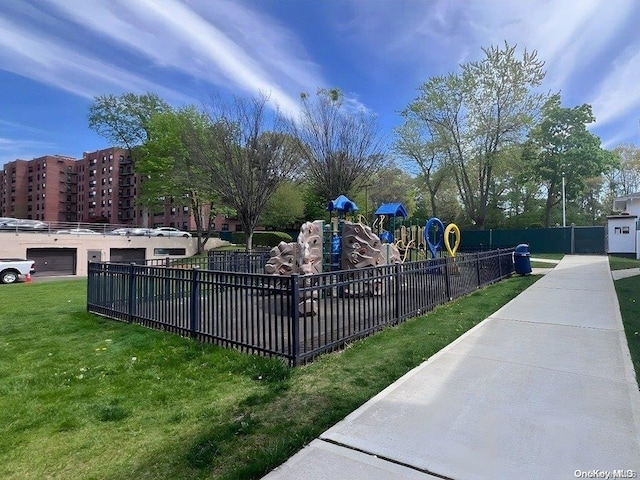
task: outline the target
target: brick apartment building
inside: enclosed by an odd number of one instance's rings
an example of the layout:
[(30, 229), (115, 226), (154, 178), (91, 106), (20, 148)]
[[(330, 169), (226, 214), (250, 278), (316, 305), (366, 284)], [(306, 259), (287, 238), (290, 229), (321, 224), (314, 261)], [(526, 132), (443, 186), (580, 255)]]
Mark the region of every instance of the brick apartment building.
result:
[(77, 212), (77, 202), (76, 160), (72, 158), (58, 155), (47, 155), (30, 161), (18, 160), (6, 164), (0, 174), (0, 216), (65, 222), (78, 221)]
[[(164, 204), (148, 214), (136, 203), (142, 179), (134, 173), (132, 161), (126, 150), (114, 147), (92, 152), (84, 152), (82, 160), (58, 155), (50, 155), (30, 160), (17, 160), (7, 163), (0, 172), (0, 217), (10, 217), (59, 222), (105, 223), (144, 226), (170, 226), (190, 231), (195, 230), (195, 224), (190, 207), (179, 199), (171, 198), (164, 199)], [(214, 230), (229, 231), (239, 230), (238, 220), (217, 216)]]

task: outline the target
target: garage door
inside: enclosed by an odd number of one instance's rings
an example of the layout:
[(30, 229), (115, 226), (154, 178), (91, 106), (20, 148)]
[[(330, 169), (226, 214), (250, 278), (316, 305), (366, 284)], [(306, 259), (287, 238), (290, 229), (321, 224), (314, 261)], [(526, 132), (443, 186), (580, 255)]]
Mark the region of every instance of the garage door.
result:
[(145, 259), (146, 249), (142, 248), (110, 248), (110, 261), (117, 263), (132, 263), (144, 264)]
[(27, 248), (27, 258), (35, 261), (36, 275), (76, 275), (77, 251), (75, 248)]

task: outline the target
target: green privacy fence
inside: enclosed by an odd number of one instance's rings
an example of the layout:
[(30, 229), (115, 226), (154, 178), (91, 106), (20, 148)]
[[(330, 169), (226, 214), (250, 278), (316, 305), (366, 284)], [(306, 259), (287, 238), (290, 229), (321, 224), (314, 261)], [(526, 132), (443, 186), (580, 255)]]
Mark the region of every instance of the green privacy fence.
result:
[(529, 244), (531, 253), (600, 254), (605, 254), (605, 238), (606, 232), (604, 226), (593, 226), (587, 227), (571, 226), (565, 227), (534, 229), (501, 230), (463, 231), (461, 237), (461, 251), (471, 252), (476, 251), (492, 250), (498, 248), (510, 248), (522, 243)]

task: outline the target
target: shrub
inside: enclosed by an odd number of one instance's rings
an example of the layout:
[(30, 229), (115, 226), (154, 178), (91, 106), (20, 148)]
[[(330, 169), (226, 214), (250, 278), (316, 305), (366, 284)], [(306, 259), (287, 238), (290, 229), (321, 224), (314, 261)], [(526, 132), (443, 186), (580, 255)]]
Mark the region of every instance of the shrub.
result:
[[(284, 232), (258, 231), (253, 233), (253, 246), (274, 247), (283, 241), (288, 243), (292, 241), (292, 236)], [(246, 244), (246, 234), (243, 232), (232, 232), (232, 243), (237, 244)]]

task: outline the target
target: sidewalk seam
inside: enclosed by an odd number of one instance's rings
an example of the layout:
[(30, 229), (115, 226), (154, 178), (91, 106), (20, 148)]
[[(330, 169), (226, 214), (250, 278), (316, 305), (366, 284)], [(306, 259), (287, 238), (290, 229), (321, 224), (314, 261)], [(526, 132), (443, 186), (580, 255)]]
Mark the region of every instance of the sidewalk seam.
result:
[(625, 380), (617, 380), (606, 377), (599, 376), (580, 373), (567, 370), (558, 369), (531, 364), (515, 362), (511, 361), (478, 355), (472, 355), (467, 353), (449, 352), (448, 353), (460, 356), (464, 356), (472, 358), (482, 359), (519, 366), (541, 369), (543, 370), (569, 374), (584, 377), (596, 379), (606, 380), (616, 384), (624, 385), (628, 385), (632, 382)]
[(507, 318), (494, 316), (490, 316), (485, 319), (486, 320), (492, 319), (502, 321), (509, 321), (532, 324), (535, 325), (549, 325), (565, 327), (579, 328), (592, 330), (605, 331), (616, 332), (618, 333), (623, 332), (624, 334), (624, 329), (615, 329), (611, 328), (597, 327), (578, 325), (564, 324), (560, 323), (544, 322), (511, 318)]
[(408, 468), (412, 470), (439, 478), (445, 480), (456, 480), (455, 478), (446, 476), (402, 462), (385, 456), (378, 455), (360, 448), (354, 447), (331, 439), (319, 437), (319, 440), (328, 443), (350, 450), (374, 457), (384, 461)]

